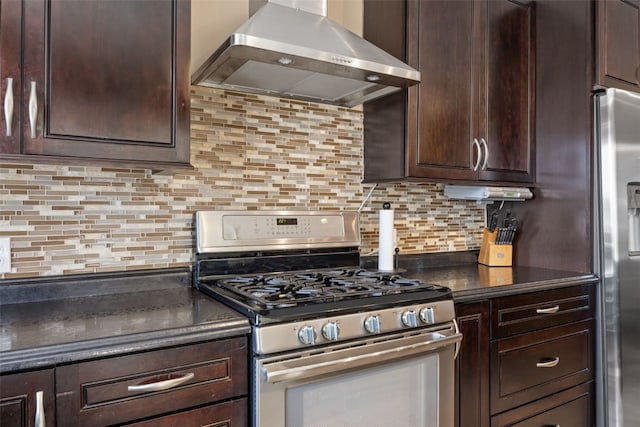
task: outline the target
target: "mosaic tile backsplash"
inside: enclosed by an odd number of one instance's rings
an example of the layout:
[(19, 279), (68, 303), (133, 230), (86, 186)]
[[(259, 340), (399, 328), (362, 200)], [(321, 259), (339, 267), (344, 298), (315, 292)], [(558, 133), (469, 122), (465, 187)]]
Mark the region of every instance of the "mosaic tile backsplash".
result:
[[(0, 274), (2, 279), (189, 266), (193, 257), (192, 215), (194, 211), (205, 209), (303, 209), (358, 210), (374, 184), (362, 184), (362, 112), (358, 110), (225, 91), (193, 86), (192, 91), (191, 120), (191, 159), (195, 170), (156, 176), (150, 170), (7, 163), (0, 160), (0, 236), (10, 236), (12, 249), (11, 273)], [(379, 183), (361, 210), (362, 254), (371, 253), (377, 246), (377, 212), (385, 201), (389, 201), (395, 210), (398, 245), (402, 253), (447, 252), (479, 248), (484, 217), (482, 208), (472, 202), (450, 200), (442, 195), (442, 184), (420, 183)]]

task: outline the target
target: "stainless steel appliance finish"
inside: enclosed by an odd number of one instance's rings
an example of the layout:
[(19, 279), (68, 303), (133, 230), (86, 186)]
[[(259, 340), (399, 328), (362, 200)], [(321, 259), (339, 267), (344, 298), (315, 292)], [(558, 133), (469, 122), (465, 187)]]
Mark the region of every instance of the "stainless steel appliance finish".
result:
[(234, 211), (198, 211), (195, 216), (197, 253), (211, 253), (264, 250), (321, 248), (332, 247), (356, 247), (360, 245), (359, 230), (359, 218), (356, 212), (281, 211)]
[(640, 94), (613, 89), (609, 90), (596, 96), (595, 113), (596, 117), (595, 184), (595, 234), (595, 270), (602, 279), (600, 312), (601, 324), (600, 360), (599, 415), (599, 425), (614, 427), (640, 427), (640, 317), (640, 254), (639, 250), (640, 232)]
[[(354, 106), (416, 84), (420, 82), (420, 73), (416, 70), (324, 16), (326, 12), (326, 0), (273, 0), (266, 3), (230, 36), (202, 65), (192, 76), (192, 83), (201, 85), (344, 106)], [(314, 8), (318, 3), (325, 6)]]
[(392, 273), (363, 270), (359, 266), (359, 216), (354, 212), (284, 211), (210, 211), (196, 213), (196, 261), (194, 271), (194, 285), (204, 292), (246, 314), (252, 323), (251, 345), (252, 355), (252, 423), (256, 427), (410, 425), (445, 427), (453, 426), (454, 382), (454, 362), (462, 336), (458, 331), (451, 291), (447, 288), (410, 279)]
[(453, 326), (445, 329), (426, 330), (416, 333), (359, 341), (355, 345), (333, 346), (314, 353), (295, 352), (254, 359), (254, 382), (256, 389), (256, 410), (254, 422), (258, 427), (306, 426), (330, 427), (411, 426), (434, 427), (450, 427), (454, 425), (454, 349), (462, 337)]

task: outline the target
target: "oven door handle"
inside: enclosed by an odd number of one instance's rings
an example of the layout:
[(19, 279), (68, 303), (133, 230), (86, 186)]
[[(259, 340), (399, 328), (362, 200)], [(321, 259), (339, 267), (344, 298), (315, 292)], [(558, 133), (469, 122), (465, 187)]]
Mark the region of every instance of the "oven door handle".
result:
[[(428, 334), (431, 336), (410, 337), (414, 342), (416, 338), (429, 338), (411, 344), (398, 346), (389, 346), (389, 342), (381, 342), (349, 349), (343, 357), (326, 359), (326, 354), (316, 355), (322, 358), (316, 363), (309, 360), (317, 356), (303, 357), (285, 361), (272, 363), (267, 366), (262, 365), (262, 373), (267, 382), (273, 384), (281, 382), (311, 378), (321, 375), (346, 371), (397, 359), (404, 359), (408, 357), (426, 353), (451, 345), (458, 345), (462, 339), (462, 334), (453, 331), (445, 333), (441, 332)], [(342, 353), (338, 351), (332, 353)]]

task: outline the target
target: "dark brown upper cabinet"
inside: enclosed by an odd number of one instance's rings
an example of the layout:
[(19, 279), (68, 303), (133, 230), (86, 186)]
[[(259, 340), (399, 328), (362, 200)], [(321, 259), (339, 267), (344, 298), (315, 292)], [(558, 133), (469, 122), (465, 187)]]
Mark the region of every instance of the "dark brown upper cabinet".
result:
[(421, 83), (404, 92), (366, 103), (364, 107), (364, 181), (420, 179), (456, 182), (463, 181), (482, 181), (528, 183), (534, 182), (534, 95), (535, 91), (534, 24), (534, 8), (532, 2), (511, 0), (443, 1), (421, 0), (392, 1), (364, 0), (364, 35), (369, 40), (421, 71)]
[(640, 92), (640, 0), (598, 0), (596, 4), (597, 24), (597, 85), (622, 89)]
[(37, 155), (42, 160), (54, 156), (61, 157), (55, 161), (81, 163), (102, 163), (155, 168), (189, 166), (189, 114), (190, 2), (186, 0), (111, 1), (107, 0), (3, 0), (0, 13), (1, 88), (3, 99), (13, 98), (13, 116), (8, 120), (9, 103), (3, 102), (0, 155)]

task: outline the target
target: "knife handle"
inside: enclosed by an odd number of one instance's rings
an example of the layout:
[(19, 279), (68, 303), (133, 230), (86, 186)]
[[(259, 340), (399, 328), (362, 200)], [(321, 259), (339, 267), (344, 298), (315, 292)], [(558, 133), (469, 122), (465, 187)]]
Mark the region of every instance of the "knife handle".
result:
[(491, 215), (489, 223), (489, 231), (493, 232), (496, 229), (498, 221), (499, 211), (498, 209), (495, 209)]

